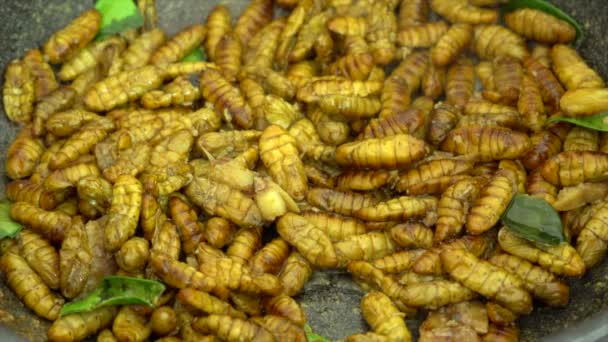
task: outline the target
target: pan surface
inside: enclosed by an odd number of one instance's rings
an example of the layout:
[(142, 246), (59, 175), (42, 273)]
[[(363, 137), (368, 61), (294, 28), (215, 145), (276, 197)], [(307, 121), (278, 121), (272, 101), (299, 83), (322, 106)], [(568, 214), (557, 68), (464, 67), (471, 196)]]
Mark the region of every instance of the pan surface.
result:
[[(571, 290), (570, 304), (565, 309), (558, 309), (536, 306), (532, 314), (519, 320), (522, 341), (535, 341), (544, 337), (549, 341), (603, 341), (608, 339), (608, 327), (604, 327), (608, 321), (608, 260), (600, 264), (581, 279), (570, 280)], [(3, 71), (9, 61), (22, 55), (27, 49), (41, 45), (51, 33), (64, 26), (86, 8), (93, 6), (92, 0), (2, 0), (0, 7), (0, 66)], [(361, 317), (359, 305), (363, 293), (350, 279), (348, 274), (337, 272), (316, 272), (314, 276), (298, 299), (306, 311), (310, 324), (315, 331), (333, 340), (339, 340), (351, 334), (368, 330)], [(586, 29), (586, 38), (580, 50), (585, 59), (608, 80), (608, 7), (605, 0), (553, 0), (554, 3), (579, 21)], [(38, 318), (26, 308), (5, 285), (5, 280), (0, 274), (0, 340), (9, 342), (16, 341), (45, 341), (48, 322)], [(203, 22), (212, 7), (220, 3), (230, 7), (234, 16), (238, 15), (246, 4), (245, 0), (226, 0), (220, 1), (198, 0), (158, 0), (159, 22), (169, 35), (190, 24)], [(4, 153), (17, 132), (17, 127), (9, 122), (0, 109), (0, 165), (4, 166)], [(4, 185), (7, 181), (4, 171), (4, 167), (0, 167), (0, 193), (4, 194)], [(416, 318), (407, 320), (412, 333), (417, 334)]]

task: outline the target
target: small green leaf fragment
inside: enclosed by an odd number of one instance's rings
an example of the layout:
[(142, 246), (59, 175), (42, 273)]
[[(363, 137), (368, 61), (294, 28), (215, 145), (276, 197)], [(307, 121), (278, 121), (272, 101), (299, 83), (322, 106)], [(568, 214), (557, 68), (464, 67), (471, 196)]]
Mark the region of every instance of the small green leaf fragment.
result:
[(569, 117), (565, 116), (555, 117), (547, 121), (547, 125), (552, 124), (558, 122), (567, 122), (579, 126), (598, 131), (604, 132), (608, 132), (608, 112), (606, 113), (601, 113), (589, 116), (579, 117)]
[(132, 0), (97, 0), (95, 6), (96, 9), (101, 13), (102, 17), (100, 29), (97, 38), (99, 40), (111, 35), (123, 32), (128, 29), (141, 27), (144, 22), (144, 18)]
[(312, 328), (307, 324), (305, 324), (304, 329), (307, 339), (308, 342), (331, 342), (326, 338), (321, 336), (313, 332)]
[(522, 8), (532, 8), (544, 12), (567, 22), (575, 28), (576, 32), (576, 37), (573, 43), (574, 46), (579, 46), (584, 38), (584, 31), (581, 25), (573, 18), (559, 8), (547, 1), (543, 0), (511, 0), (502, 6), (503, 11), (508, 12)]
[(181, 60), (182, 62), (195, 61), (205, 61), (207, 57), (200, 47), (196, 48), (190, 53)]
[(512, 200), (509, 206), (502, 217), (502, 221), (509, 230), (516, 235), (527, 240), (544, 245), (557, 245), (566, 241), (563, 232), (562, 222), (558, 213), (548, 202), (543, 199), (521, 194), (517, 194)]
[(83, 299), (65, 304), (62, 308), (61, 312), (61, 316), (74, 313), (91, 311), (104, 306), (112, 306), (136, 304), (146, 305), (151, 307), (155, 306), (156, 301), (160, 295), (164, 292), (165, 287), (162, 283), (146, 279), (121, 276), (108, 276), (104, 278), (100, 287)]
[(22, 229), (22, 225), (12, 220), (10, 216), (11, 202), (7, 200), (2, 200), (4, 201), (0, 201), (0, 239), (7, 237), (12, 238), (16, 236)]

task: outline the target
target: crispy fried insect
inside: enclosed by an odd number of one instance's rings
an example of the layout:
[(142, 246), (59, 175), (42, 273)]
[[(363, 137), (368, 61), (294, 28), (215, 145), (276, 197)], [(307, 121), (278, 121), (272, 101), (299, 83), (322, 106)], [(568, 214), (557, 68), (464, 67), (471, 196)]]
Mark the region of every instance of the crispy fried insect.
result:
[(518, 315), (498, 304), (493, 302), (486, 302), (486, 307), (488, 318), (491, 323), (502, 325), (507, 325), (513, 323), (518, 317)]
[(192, 324), (192, 328), (196, 331), (204, 334), (211, 333), (228, 342), (250, 341), (267, 342), (271, 342), (275, 341), (274, 337), (268, 330), (257, 324), (246, 320), (225, 315), (219, 315), (213, 314), (208, 316), (195, 319)]
[(117, 340), (116, 338), (110, 329), (104, 329), (100, 331), (97, 336), (97, 341), (100, 342), (117, 342)]
[[(48, 132), (58, 137), (67, 137), (73, 134), (79, 130), (85, 125), (93, 121), (103, 121), (108, 119), (94, 113), (81, 109), (73, 109), (65, 111), (59, 112), (52, 115), (46, 120), (45, 127)], [(106, 127), (106, 124), (102, 125)]]
[(316, 161), (331, 163), (335, 158), (335, 147), (333, 146), (325, 145), (321, 140), (313, 124), (310, 120), (304, 118), (293, 123), (289, 129), (289, 134), (294, 138), (299, 149), (302, 152), (309, 158)]
[(586, 182), (600, 181), (605, 178), (608, 167), (608, 157), (600, 152), (590, 152), (584, 151), (580, 152), (574, 151), (569, 152), (561, 152), (545, 162), (542, 166), (541, 173), (544, 179), (550, 183), (557, 186), (571, 186)]
[(241, 44), (235, 34), (226, 33), (219, 41), (217, 44), (215, 54), (215, 62), (219, 68), (222, 74), (227, 81), (232, 83), (236, 81), (236, 78), (240, 71), (241, 67), (241, 61), (243, 50)]
[(325, 268), (335, 266), (337, 262), (336, 253), (329, 237), (324, 231), (314, 226), (304, 217), (291, 213), (287, 213), (277, 221), (277, 230), (283, 239), (290, 243), (314, 265)]
[(293, 296), (297, 294), (304, 286), (312, 274), (313, 270), (311, 265), (306, 258), (302, 256), (299, 252), (293, 251), (284, 263), (283, 267), (278, 276), (283, 286), (284, 292), (286, 295)]
[(149, 254), (165, 255), (172, 259), (177, 260), (179, 259), (181, 250), (180, 236), (175, 225), (172, 221), (166, 220), (163, 225), (156, 230), (155, 235), (152, 240), (152, 247)]
[(510, 105), (517, 103), (519, 97), (523, 74), (523, 70), (519, 60), (509, 56), (499, 56), (494, 59), (493, 64), (494, 79), (496, 88), (496, 90), (500, 96), (500, 102)]
[(28, 126), (22, 130), (8, 148), (6, 155), (5, 168), (7, 176), (13, 179), (20, 179), (30, 176), (35, 170), (45, 150), (40, 140), (39, 140), (32, 136), (32, 129)]
[(31, 183), (31, 181), (19, 180), (6, 184), (5, 192), (8, 199), (13, 202), (27, 202), (35, 206), (45, 210), (52, 210), (60, 203), (64, 201), (69, 194), (67, 191), (53, 192), (48, 191), (40, 184)]
[(67, 167), (71, 163), (77, 160), (80, 156), (85, 155), (92, 151), (95, 145), (103, 140), (108, 133), (108, 129), (94, 122), (92, 124), (86, 126), (66, 140), (64, 144), (50, 161), (49, 166), (50, 169), (55, 170)]
[(201, 44), (205, 36), (206, 32), (205, 26), (201, 24), (194, 24), (183, 29), (157, 49), (155, 51), (150, 58), (150, 63), (159, 66), (165, 65), (176, 62), (180, 60)]
[(93, 111), (107, 111), (126, 103), (137, 99), (148, 91), (158, 88), (162, 84), (164, 73), (162, 69), (154, 66), (146, 66), (141, 68), (125, 71), (105, 79), (95, 84), (84, 96), (84, 102), (87, 108)]
[(451, 22), (456, 23), (483, 24), (491, 24), (496, 22), (498, 18), (498, 10), (481, 8), (473, 5), (466, 0), (431, 0), (430, 3), (431, 8), (438, 14)]
[(64, 302), (63, 298), (55, 294), (50, 290), (22, 257), (8, 250), (0, 259), (0, 267), (6, 278), (7, 283), (17, 296), (26, 306), (34, 311), (39, 316), (52, 321), (58, 318), (60, 310)]
[(401, 192), (405, 191), (419, 184), (421, 184), (446, 176), (452, 176), (464, 174), (473, 169), (474, 163), (473, 161), (461, 159), (435, 159), (419, 163), (416, 168), (413, 168), (401, 174), (396, 189)]
[(164, 336), (169, 334), (177, 330), (177, 318), (176, 313), (171, 307), (167, 306), (162, 306), (155, 309), (150, 317), (150, 321), (152, 332), (158, 336)]
[(223, 5), (217, 5), (213, 9), (209, 14), (206, 21), (207, 35), (204, 44), (206, 53), (210, 61), (216, 61), (216, 48), (221, 38), (227, 34), (231, 29), (231, 24), (232, 18), (229, 9)]
[(384, 116), (380, 115), (380, 118), (372, 119), (358, 137), (358, 139), (379, 138), (383, 138), (400, 134), (410, 134), (420, 138), (424, 133), (426, 119), (423, 111), (416, 108), (411, 108), (406, 110), (394, 113), (389, 116)]
[(103, 174), (105, 178), (114, 183), (118, 177), (122, 175), (126, 175), (137, 176), (147, 166), (150, 159), (151, 151), (151, 146), (144, 144), (137, 144), (129, 148), (121, 151), (117, 159), (114, 164), (103, 170)]
[[(414, 52), (402, 61), (391, 74), (388, 79), (391, 83), (386, 84), (383, 90), (382, 97), (383, 103), (391, 100), (392, 96), (405, 96), (401, 93), (395, 94), (393, 92), (400, 88), (397, 85), (402, 84), (406, 90), (406, 94), (411, 95), (419, 88), (421, 80), (427, 69), (429, 62), (429, 54), (426, 52)], [(392, 100), (395, 104), (390, 107), (384, 107), (382, 108), (388, 111), (391, 107), (396, 108), (394, 107), (400, 108), (396, 113), (409, 107), (409, 96), (406, 96), (407, 99), (403, 108), (397, 107), (398, 103), (396, 99)], [(389, 115), (389, 112), (384, 115), (381, 114), (381, 117)], [(392, 86), (387, 85), (392, 83)]]
[(262, 132), (253, 130), (233, 130), (229, 131), (212, 132), (203, 134), (197, 141), (198, 148), (202, 151), (206, 151), (216, 158), (217, 158), (245, 151), (256, 143), (261, 135)]
[[(386, 275), (368, 262), (364, 261), (353, 261), (348, 264), (348, 272), (352, 274), (355, 279), (362, 281), (366, 285), (375, 290), (381, 291), (391, 298), (395, 302), (400, 302), (400, 293), (404, 287), (397, 283), (393, 278)], [(412, 308), (408, 308), (404, 304), (399, 308), (405, 312), (412, 312)]]
[(227, 315), (238, 318), (246, 318), (245, 314), (235, 309), (228, 303), (220, 299), (205, 292), (196, 290), (192, 288), (182, 288), (177, 294), (177, 299), (181, 302), (208, 314), (220, 314)]
[(264, 88), (256, 81), (250, 78), (243, 78), (239, 84), (241, 90), (245, 98), (252, 110), (253, 122), (253, 127), (258, 130), (264, 130), (269, 124), (265, 117), (264, 108), (266, 96)]
[(318, 187), (333, 188), (335, 183), (333, 176), (329, 170), (325, 170), (321, 167), (317, 165), (305, 164), (304, 168), (308, 179), (311, 184)]
[(209, 256), (205, 263), (199, 267), (200, 271), (207, 276), (211, 277), (216, 280), (218, 284), (232, 290), (254, 295), (269, 295), (273, 296), (282, 292), (282, 286), (278, 278), (270, 274), (264, 274), (256, 276), (252, 276), (247, 265), (230, 257), (218, 256), (213, 257)]
[(359, 36), (348, 36), (345, 41), (345, 55), (336, 59), (327, 69), (327, 73), (345, 77), (355, 80), (367, 80), (374, 66), (374, 62), (373, 57), (369, 51), (369, 47), (363, 37)]
[(532, 147), (522, 160), (527, 169), (532, 170), (537, 168), (550, 158), (562, 151), (562, 143), (570, 129), (569, 124), (559, 123), (548, 127), (548, 128), (535, 134), (531, 137)]
[(529, 8), (522, 8), (509, 13), (505, 15), (505, 25), (516, 33), (528, 38), (539, 42), (548, 44), (565, 43), (569, 43), (575, 39), (576, 35), (575, 29), (568, 23), (542, 11)]
[(248, 262), (251, 258), (262, 246), (262, 231), (258, 228), (240, 229), (234, 236), (232, 242), (226, 251), (226, 255), (236, 260), (240, 260), (244, 263)]
[(463, 155), (469, 155), (482, 161), (489, 161), (503, 159), (516, 159), (523, 156), (527, 152), (531, 146), (531, 142), (527, 135), (510, 129), (496, 126), (467, 126), (452, 130), (439, 147), (445, 151)]
[[(281, 35), (279, 46), (277, 52), (276, 58), (279, 64), (286, 65), (288, 60), (291, 64), (297, 62), (304, 60), (310, 53), (319, 37), (325, 32), (327, 32), (326, 24), (333, 14), (329, 11), (325, 11), (320, 13), (309, 12), (313, 2), (304, 1), (302, 7), (299, 6), (290, 17), (285, 26), (289, 28), (291, 23), (294, 25), (292, 29), (288, 29)], [(311, 15), (313, 16), (305, 23), (306, 18)], [(293, 43), (293, 39), (298, 29), (297, 35)]]
[(456, 127), (473, 126), (497, 126), (514, 129), (522, 129), (522, 122), (520, 114), (515, 111), (512, 112), (508, 112), (493, 114), (472, 114), (464, 116), (459, 120)]
[(178, 106), (190, 106), (200, 98), (200, 90), (196, 87), (185, 77), (180, 77), (165, 86), (164, 86), (162, 90), (154, 90), (143, 94), (141, 101), (144, 108), (149, 109), (154, 109), (162, 107), (168, 107), (173, 105)]
[(390, 235), (394, 242), (400, 246), (406, 248), (430, 248), (433, 243), (433, 231), (429, 228), (419, 223), (407, 223), (405, 224), (400, 224), (395, 226), (390, 229)]
[(379, 202), (377, 198), (370, 195), (351, 192), (338, 191), (336, 190), (321, 188), (311, 188), (307, 194), (307, 201), (313, 205), (327, 211), (349, 216), (353, 216), (353, 213), (362, 208), (373, 206)]
[(331, 118), (318, 108), (316, 108), (309, 111), (308, 116), (309, 118), (315, 126), (321, 140), (325, 143), (333, 146), (341, 144), (348, 140), (350, 133), (350, 128), (348, 124)]
[(379, 222), (395, 220), (407, 220), (411, 218), (418, 218), (422, 217), (425, 221), (433, 223), (436, 219), (437, 199), (434, 197), (413, 197), (404, 196), (392, 199), (385, 202), (381, 202), (369, 207), (364, 207), (354, 212), (354, 216), (363, 220)]
[(518, 189), (517, 184), (517, 175), (512, 169), (500, 169), (489, 182), (481, 191), (478, 198), (475, 201), (466, 220), (466, 227), (468, 232), (472, 234), (478, 235), (490, 229), (496, 224), (511, 201), (512, 197), (516, 194)]
[(44, 183), (45, 188), (50, 191), (57, 191), (66, 189), (72, 187), (76, 187), (79, 181), (87, 177), (98, 177), (100, 173), (99, 169), (95, 163), (91, 162), (85, 162), (83, 163), (76, 163), (65, 168), (54, 171), (47, 177)]
[[(264, 97), (264, 102), (261, 109), (265, 118), (270, 124), (277, 125), (285, 129), (287, 129), (296, 121), (302, 117), (299, 107), (291, 104), (285, 100), (275, 95), (268, 95)], [(314, 127), (312, 127), (313, 131)]]
[(605, 83), (599, 74), (589, 66), (585, 62), (575, 49), (574, 49), (562, 44), (553, 46), (552, 51), (552, 55), (553, 69), (555, 73), (568, 90), (574, 90), (584, 88), (601, 88), (605, 87)]
[(541, 198), (552, 204), (556, 201), (558, 190), (554, 185), (545, 181), (539, 169), (534, 169), (530, 174), (527, 180), (526, 185), (526, 192), (532, 196)]
[[(349, 236), (342, 240), (334, 244), (339, 266), (346, 266), (350, 261), (361, 260), (369, 261), (383, 257), (396, 251), (398, 246), (393, 242), (389, 234), (385, 232), (372, 232), (363, 234)], [(395, 264), (403, 263), (404, 259), (413, 258), (413, 256), (404, 256), (386, 261), (379, 261), (380, 266), (386, 265), (386, 268), (396, 268)]]
[(203, 239), (203, 232), (204, 228), (203, 224), (199, 222), (195, 211), (184, 201), (177, 197), (171, 197), (169, 201), (169, 208), (173, 219), (179, 230), (184, 252), (189, 255)]
[(151, 334), (151, 325), (147, 323), (147, 319), (136, 311), (130, 306), (123, 306), (118, 313), (113, 321), (112, 330), (114, 334), (119, 341), (125, 341), (142, 342), (147, 340)]
[[(501, 56), (509, 56), (521, 60), (528, 56), (527, 48), (523, 39), (519, 36), (505, 27), (497, 25), (480, 25), (475, 28), (474, 32), (473, 47), (479, 58), (488, 60), (492, 60), (496, 57)], [(440, 0), (448, 4), (450, 1)]]
[(140, 12), (144, 18), (143, 29), (144, 31), (148, 31), (156, 28), (158, 24), (157, 12), (156, 7), (156, 0), (138, 0), (137, 5)]
[(389, 338), (383, 335), (378, 334), (373, 332), (369, 332), (365, 333), (361, 333), (348, 336), (345, 340), (345, 342), (388, 342)]
[(84, 48), (64, 63), (63, 63), (59, 73), (60, 80), (65, 81), (69, 81), (73, 80), (86, 71), (97, 66), (105, 49), (110, 48), (115, 48), (121, 51), (125, 49), (125, 42), (122, 38), (116, 37), (109, 37), (109, 38), (92, 44)]
[(447, 280), (434, 280), (430, 281), (407, 285), (401, 293), (401, 298), (404, 304), (414, 307), (422, 307), (434, 309), (442, 306), (460, 302), (470, 300), (476, 297), (476, 293), (464, 286), (456, 282)]
[(552, 65), (551, 54), (551, 47), (546, 45), (540, 44), (536, 44), (533, 49), (531, 53), (531, 57), (535, 59), (545, 67), (549, 69), (550, 69)]
[(429, 9), (427, 0), (402, 0), (399, 7), (398, 20), (399, 28), (414, 26), (426, 22), (428, 19), (428, 15)]
[(436, 45), (431, 50), (431, 57), (434, 64), (438, 66), (444, 66), (448, 65), (455, 60), (468, 45), (471, 41), (473, 36), (473, 29), (471, 25), (467, 24), (455, 24), (448, 29), (438, 40)]
[(254, 0), (245, 8), (241, 15), (237, 20), (234, 26), (234, 32), (242, 45), (243, 46), (248, 46), (248, 42), (255, 36), (257, 32), (271, 22), (273, 14), (273, 2), (269, 0)]
[(345, 171), (338, 176), (336, 180), (337, 183), (336, 188), (339, 190), (369, 191), (377, 189), (385, 185), (389, 182), (390, 174), (386, 171), (378, 170), (380, 171)]
[(337, 163), (343, 166), (349, 166), (357, 168), (369, 168), (373, 169), (394, 168), (401, 168), (410, 165), (411, 163), (421, 159), (428, 153), (428, 148), (424, 142), (408, 134), (399, 134), (378, 139), (374, 138), (344, 144), (339, 146), (336, 151), (336, 159)]
[(200, 81), (201, 93), (205, 99), (213, 104), (216, 110), (222, 113), (227, 112), (232, 119), (234, 124), (242, 128), (248, 128), (252, 126), (253, 120), (251, 109), (238, 88), (234, 87), (221, 75), (219, 71), (212, 69), (207, 69), (202, 72)]
[(135, 177), (128, 175), (122, 175), (117, 178), (114, 184), (111, 206), (109, 210), (108, 222), (105, 228), (105, 238), (106, 248), (111, 251), (116, 251), (134, 234), (137, 226), (142, 200), (143, 186)]
[(448, 188), (443, 194), (438, 203), (437, 214), (438, 216), (434, 238), (435, 242), (443, 241), (458, 235), (468, 218), (470, 208), (477, 197), (481, 189), (481, 185), (480, 181), (472, 178), (468, 178), (457, 182)]
[(489, 260), (492, 264), (503, 268), (520, 276), (524, 282), (523, 286), (536, 297), (551, 306), (563, 306), (567, 305), (569, 298), (569, 288), (567, 284), (563, 282), (550, 272), (525, 260), (513, 255), (504, 254), (492, 256)]
[(354, 235), (364, 234), (366, 231), (366, 226), (357, 220), (328, 213), (308, 211), (301, 215), (316, 227), (324, 231), (330, 238), (334, 242), (340, 241)]
[(515, 342), (519, 340), (519, 328), (515, 325), (501, 325), (491, 324), (489, 327), (488, 333), (482, 336), (482, 341), (487, 342), (495, 341), (506, 342)]
[(421, 340), (426, 341), (434, 341), (446, 338), (461, 341), (480, 341), (478, 334), (484, 334), (488, 332), (488, 319), (486, 309), (483, 303), (476, 301), (467, 301), (443, 307), (438, 310), (430, 312), (426, 319), (420, 327)]
[(572, 187), (566, 187), (560, 190), (554, 203), (550, 202), (557, 211), (570, 211), (584, 206), (589, 203), (593, 203), (603, 199), (608, 193), (608, 183), (583, 183)]
[(450, 275), (453, 278), (467, 287), (493, 300), (518, 314), (528, 314), (532, 309), (532, 300), (528, 292), (523, 289), (523, 282), (519, 277), (499, 267), (493, 265), (486, 261), (479, 259), (472, 254), (463, 249), (456, 249), (450, 248), (444, 249), (441, 253), (441, 259), (443, 266)]
[(431, 47), (435, 45), (439, 40), (448, 30), (448, 25), (442, 21), (424, 23), (416, 26), (412, 26), (401, 29), (397, 34), (397, 41), (400, 45), (404, 46), (420, 48)]
[(263, 317), (253, 317), (251, 321), (265, 328), (274, 336), (277, 341), (283, 341), (306, 342), (307, 340), (306, 335), (303, 329), (289, 320), (280, 316), (267, 314)]
[(355, 81), (335, 76), (323, 76), (321, 77), (313, 78), (298, 90), (297, 95), (298, 100), (309, 103), (310, 102), (317, 102), (322, 98), (329, 95), (358, 96), (361, 97), (365, 97), (379, 94), (383, 86), (382, 82), (376, 81)]
[(381, 107), (380, 99), (374, 98), (357, 97), (340, 95), (330, 95), (321, 98), (318, 104), (320, 109), (327, 114), (334, 116), (341, 117), (350, 120), (355, 119), (372, 117), (380, 111)]
[(543, 99), (548, 106), (554, 111), (560, 110), (560, 100), (565, 91), (561, 84), (550, 69), (542, 64), (539, 59), (531, 57), (524, 58), (524, 65), (529, 75), (531, 75), (540, 88)]
[(482, 235), (480, 236), (465, 235), (464, 237), (452, 241), (439, 246), (427, 251), (425, 254), (418, 258), (412, 266), (412, 270), (418, 274), (429, 275), (440, 275), (444, 272), (440, 258), (440, 255), (443, 250), (450, 248), (455, 248), (464, 249), (479, 257), (490, 247), (490, 243), (487, 238)]
[(15, 60), (8, 65), (4, 76), (5, 80), (3, 87), (3, 99), (5, 111), (9, 120), (20, 123), (27, 123), (31, 121), (34, 107), (35, 95), (35, 79), (28, 65), (24, 61)]
[(465, 107), (463, 112), (465, 115), (486, 114), (497, 114), (506, 113), (517, 112), (516, 108), (506, 105), (493, 103), (480, 98), (474, 94), (467, 103)]
[(462, 109), (467, 103), (473, 94), (474, 84), (474, 70), (473, 65), (470, 59), (465, 57), (460, 57), (448, 70), (446, 80), (446, 103)]
[(504, 228), (499, 231), (498, 240), (501, 248), (508, 253), (538, 264), (542, 267), (556, 274), (576, 277), (581, 276), (585, 273), (586, 268), (583, 260), (574, 248), (568, 244), (563, 244), (556, 246), (547, 246), (535, 245), (510, 233), (507, 229)]
[(93, 311), (73, 314), (61, 317), (54, 322), (47, 332), (47, 336), (50, 341), (81, 341), (107, 327), (111, 324), (117, 312), (116, 308), (110, 306), (97, 309)]
[[(412, 250), (406, 250), (392, 253), (382, 257), (375, 258), (371, 263), (374, 267), (386, 273), (399, 273), (408, 270), (415, 262), (419, 257), (425, 253), (425, 250), (421, 249), (414, 249)], [(390, 234), (384, 233), (387, 238)], [(374, 232), (367, 235), (377, 234)], [(341, 244), (339, 242), (336, 247)]]
[(366, 294), (361, 301), (361, 308), (362, 314), (374, 332), (387, 337), (389, 341), (402, 341), (406, 342), (411, 341), (411, 336), (403, 318), (404, 314), (399, 311), (390, 298), (381, 292), (375, 291)]
[(284, 29), (286, 21), (284, 16), (283, 18), (278, 18), (257, 33), (249, 42), (244, 55), (244, 62), (247, 68), (273, 69), (275, 57), (279, 44), (279, 40)]
[(591, 152), (599, 150), (599, 132), (589, 129), (581, 127), (576, 126), (571, 128), (566, 137), (564, 141), (563, 147), (563, 151), (591, 151)]
[(65, 232), (71, 224), (71, 217), (59, 211), (46, 211), (26, 202), (16, 202), (11, 205), (11, 218), (18, 222), (28, 226), (31, 230), (41, 235), (53, 243), (62, 241), (64, 237)]
[(139, 237), (133, 237), (125, 242), (120, 249), (116, 252), (115, 257), (117, 263), (121, 269), (127, 272), (135, 273), (144, 269), (149, 257), (149, 245), (147, 240)]
[(302, 200), (307, 189), (307, 181), (302, 162), (299, 157), (295, 139), (289, 135), (287, 131), (276, 125), (272, 125), (267, 127), (260, 138), (259, 146), (260, 150), (260, 156), (270, 174), (280, 187), (284, 188), (295, 200)]
[(43, 46), (44, 53), (52, 64), (58, 64), (64, 62), (89, 43), (97, 35), (101, 22), (101, 13), (95, 9), (91, 9), (84, 12), (78, 17), (72, 21), (67, 26), (53, 34)]
[(430, 115), (428, 134), (427, 138), (433, 145), (437, 145), (441, 143), (452, 129), (460, 121), (461, 115), (459, 108), (443, 103), (439, 103), (432, 111)]
[(592, 267), (602, 260), (608, 248), (608, 244), (606, 243), (608, 235), (606, 230), (608, 227), (605, 223), (605, 216), (608, 211), (608, 206), (605, 201), (604, 203), (596, 207), (585, 224), (578, 237), (576, 248), (578, 252), (588, 268)]
[(267, 244), (253, 256), (249, 262), (252, 275), (259, 275), (265, 273), (276, 274), (281, 268), (284, 262), (289, 257), (289, 245), (282, 239), (278, 238), (273, 240)]
[(395, 33), (397, 30), (397, 19), (393, 8), (382, 2), (373, 2), (370, 7), (367, 16), (367, 24), (368, 28), (366, 36), (366, 40), (369, 42), (371, 51), (377, 65), (384, 66), (389, 65), (395, 57), (396, 53), (395, 40), (396, 40)]
[(307, 320), (306, 315), (300, 306), (298, 302), (291, 297), (284, 294), (274, 297), (269, 297), (263, 301), (264, 308), (267, 314), (274, 315), (287, 318), (293, 323), (299, 326), (303, 326)]
[(546, 115), (541, 93), (539, 87), (530, 76), (524, 74), (521, 84), (521, 89), (518, 104), (518, 110), (522, 117), (525, 126), (535, 132), (539, 132), (543, 129), (546, 119)]
[(193, 176), (191, 165), (186, 162), (193, 143), (193, 138), (190, 132), (184, 130), (180, 130), (161, 141), (152, 149), (150, 157), (149, 163), (140, 179), (146, 190), (154, 195), (164, 196), (176, 191), (190, 182)]
[(61, 293), (67, 298), (74, 298), (80, 294), (89, 280), (91, 269), (93, 253), (89, 244), (86, 230), (83, 221), (79, 218), (74, 218), (71, 226), (67, 230), (59, 252), (60, 282)]
[(51, 67), (43, 58), (41, 51), (38, 49), (32, 49), (27, 51), (22, 60), (30, 71), (31, 75), (34, 79), (34, 87), (35, 99), (39, 100), (50, 93), (57, 89), (59, 85), (55, 77), (54, 72)]
[(567, 116), (587, 116), (607, 111), (608, 109), (608, 88), (584, 88), (580, 89), (567, 91), (562, 97), (560, 101), (560, 108)]
[(207, 221), (205, 227), (203, 234), (204, 239), (212, 246), (218, 248), (222, 248), (228, 244), (233, 238), (233, 236), (236, 231), (236, 227), (227, 220), (223, 218), (219, 217), (213, 217)]
[(54, 247), (45, 239), (39, 235), (29, 230), (22, 230), (19, 235), (19, 241), (20, 255), (27, 261), (30, 266), (38, 275), (45, 284), (52, 289), (59, 289), (59, 257)]
[(327, 26), (330, 31), (339, 35), (346, 36), (365, 36), (367, 29), (367, 23), (366, 18), (361, 17), (349, 16), (342, 16), (338, 15), (335, 16), (327, 22)]

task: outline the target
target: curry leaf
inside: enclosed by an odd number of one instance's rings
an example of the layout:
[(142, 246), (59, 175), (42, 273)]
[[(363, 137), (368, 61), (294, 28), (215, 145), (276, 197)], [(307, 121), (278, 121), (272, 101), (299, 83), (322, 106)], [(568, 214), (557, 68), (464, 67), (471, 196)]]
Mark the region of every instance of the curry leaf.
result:
[(15, 237), (19, 233), (22, 228), (22, 226), (11, 219), (10, 214), (11, 202), (7, 200), (2, 200), (4, 201), (0, 201), (0, 238), (11, 237)]
[(108, 306), (139, 304), (145, 305), (153, 307), (159, 297), (166, 288), (162, 283), (155, 281), (139, 278), (120, 276), (108, 276), (103, 279), (100, 287), (83, 299), (65, 304), (62, 308), (61, 316), (74, 313), (91, 311), (101, 307)]
[(206, 60), (206, 56), (205, 54), (200, 47), (195, 49), (192, 52), (182, 59), (183, 62), (190, 61), (204, 61)]
[(307, 324), (305, 324), (304, 329), (307, 339), (308, 342), (331, 342), (326, 338), (321, 336), (313, 332), (312, 328)]
[(520, 237), (533, 242), (545, 245), (556, 245), (564, 242), (563, 227), (559, 214), (548, 202), (543, 199), (526, 195), (519, 194), (514, 196), (509, 206), (502, 217), (502, 221), (510, 231)]
[(589, 116), (579, 117), (570, 117), (562, 116), (553, 118), (547, 121), (547, 124), (551, 124), (557, 122), (567, 122), (579, 126), (587, 128), (598, 131), (608, 132), (608, 112), (606, 113), (601, 113)]
[(144, 18), (132, 0), (97, 0), (95, 6), (102, 16), (101, 24), (97, 39), (102, 39), (108, 36), (116, 34), (132, 28), (138, 28), (142, 26), (144, 22)]
[(554, 5), (547, 1), (543, 0), (511, 0), (503, 6), (503, 11), (511, 11), (522, 8), (532, 8), (544, 12), (567, 22), (575, 28), (576, 32), (576, 37), (574, 43), (575, 46), (579, 46), (584, 38), (584, 31), (581, 25), (576, 20)]

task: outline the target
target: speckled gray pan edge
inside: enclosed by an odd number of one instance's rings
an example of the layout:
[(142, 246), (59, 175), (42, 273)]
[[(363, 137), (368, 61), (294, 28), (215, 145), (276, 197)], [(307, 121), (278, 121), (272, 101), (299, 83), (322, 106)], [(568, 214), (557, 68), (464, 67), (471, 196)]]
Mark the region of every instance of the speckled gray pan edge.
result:
[[(565, 309), (554, 309), (536, 306), (532, 315), (520, 319), (523, 341), (535, 341), (546, 335), (548, 341), (593, 341), (604, 340), (608, 332), (602, 327), (608, 320), (608, 262), (604, 261), (582, 279), (571, 280), (571, 304)], [(0, 45), (3, 49), (0, 53), (0, 67), (2, 71), (10, 60), (20, 56), (29, 48), (41, 45), (49, 33), (59, 29), (85, 8), (92, 6), (93, 0), (2, 0), (0, 4)], [(366, 326), (360, 315), (359, 304), (362, 293), (346, 274), (333, 272), (317, 272), (298, 299), (308, 314), (310, 324), (319, 333), (337, 341), (350, 334), (366, 330)], [(582, 23), (588, 34), (580, 50), (589, 63), (608, 79), (608, 8), (605, 0), (554, 0), (553, 2)], [(34, 317), (15, 297), (0, 277), (0, 341), (18, 341), (11, 330), (31, 341), (44, 341), (47, 323)], [(246, 2), (237, 0), (219, 1), (191, 0), (157, 0), (161, 24), (170, 35), (189, 24), (203, 21), (209, 11), (215, 4), (222, 3), (230, 7), (233, 14), (238, 14)], [(0, 112), (0, 151), (5, 151), (16, 132), (16, 127), (7, 121), (4, 115)], [(3, 191), (5, 181), (4, 170), (0, 168), (0, 191)], [(410, 327), (416, 335), (416, 320), (409, 320)], [(0, 153), (0, 165), (4, 165), (4, 155)], [(582, 321), (595, 314), (592, 320)]]

